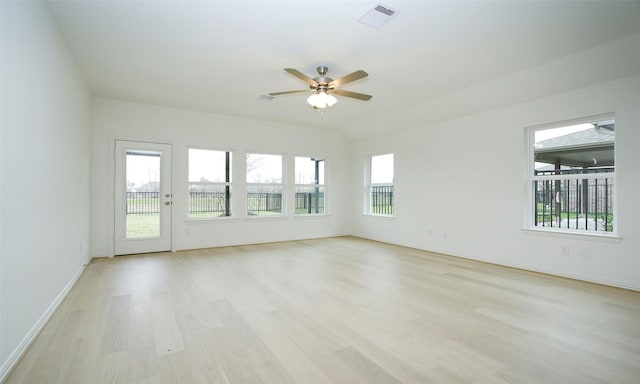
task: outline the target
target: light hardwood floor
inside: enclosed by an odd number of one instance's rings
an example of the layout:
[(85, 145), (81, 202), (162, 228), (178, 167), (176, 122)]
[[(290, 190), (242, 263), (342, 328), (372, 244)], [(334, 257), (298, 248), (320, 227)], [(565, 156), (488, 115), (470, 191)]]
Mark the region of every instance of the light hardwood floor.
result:
[(640, 293), (501, 267), (353, 238), (336, 238), (99, 259), (92, 262), (10, 377), (7, 383), (339, 383), (344, 384), (367, 383), (640, 383)]

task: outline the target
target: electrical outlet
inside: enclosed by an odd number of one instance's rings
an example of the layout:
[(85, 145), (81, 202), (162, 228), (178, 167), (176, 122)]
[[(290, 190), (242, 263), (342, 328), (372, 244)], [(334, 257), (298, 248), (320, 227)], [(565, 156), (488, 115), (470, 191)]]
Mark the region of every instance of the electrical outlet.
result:
[(427, 232), (427, 236), (429, 237), (433, 237), (433, 232), (432, 230), (428, 230)]
[(560, 249), (560, 255), (564, 256), (568, 256), (569, 254), (569, 246), (567, 245), (562, 245)]
[(444, 232), (443, 235), (443, 239), (448, 239), (448, 232)]

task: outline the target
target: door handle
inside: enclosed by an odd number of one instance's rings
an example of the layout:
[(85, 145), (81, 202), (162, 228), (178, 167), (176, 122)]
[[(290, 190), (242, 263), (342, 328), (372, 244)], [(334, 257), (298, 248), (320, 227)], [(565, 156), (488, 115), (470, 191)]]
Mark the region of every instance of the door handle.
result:
[(171, 204), (171, 201), (166, 201), (165, 200), (164, 205), (168, 205), (167, 206)]

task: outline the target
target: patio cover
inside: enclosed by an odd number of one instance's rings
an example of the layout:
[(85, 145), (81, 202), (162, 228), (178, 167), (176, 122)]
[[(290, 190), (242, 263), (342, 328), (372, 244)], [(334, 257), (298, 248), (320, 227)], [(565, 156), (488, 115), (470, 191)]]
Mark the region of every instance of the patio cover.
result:
[(614, 146), (615, 140), (613, 123), (598, 125), (589, 129), (550, 139), (537, 143), (535, 147), (535, 161), (550, 164), (558, 164), (562, 166), (577, 167), (585, 168), (592, 167), (599, 167), (614, 166)]

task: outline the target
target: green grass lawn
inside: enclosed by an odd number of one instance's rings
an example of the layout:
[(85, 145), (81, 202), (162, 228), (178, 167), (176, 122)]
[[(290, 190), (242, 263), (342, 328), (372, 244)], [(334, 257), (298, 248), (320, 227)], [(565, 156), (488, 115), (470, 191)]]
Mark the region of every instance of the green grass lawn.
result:
[[(595, 214), (589, 213), (587, 216), (588, 219), (597, 219), (602, 220), (606, 222), (606, 231), (611, 232), (613, 231), (613, 214), (607, 214), (609, 215), (601, 214)], [(576, 220), (584, 220), (586, 216), (573, 212), (560, 212), (560, 220), (568, 219), (570, 221), (570, 225)], [(539, 223), (546, 223), (555, 222), (558, 220), (554, 212), (552, 217), (550, 211), (544, 215), (540, 213), (538, 214), (537, 221)]]
[(371, 213), (374, 214), (389, 215), (393, 215), (393, 206), (391, 205), (375, 205), (371, 207)]
[(126, 238), (129, 239), (156, 238), (160, 236), (160, 214), (130, 214), (126, 216)]

